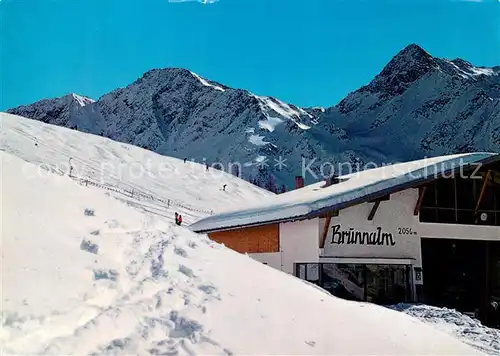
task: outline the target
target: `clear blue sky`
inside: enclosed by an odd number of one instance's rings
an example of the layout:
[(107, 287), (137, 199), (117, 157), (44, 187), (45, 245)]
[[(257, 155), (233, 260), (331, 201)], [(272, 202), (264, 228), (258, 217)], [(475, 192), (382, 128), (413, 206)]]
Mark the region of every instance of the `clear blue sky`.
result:
[(247, 89), (262, 95), (270, 95), (301, 106), (334, 105), (347, 93), (370, 81), (394, 54), (409, 43), (418, 43), (433, 55), (450, 58), (461, 57), (477, 65), (500, 65), (500, 2), (493, 0), (478, 2), (460, 2), (449, 0), (223, 0), (209, 6), (196, 3), (170, 3), (166, 0), (0, 0), (0, 110), (46, 98), (74, 92), (96, 98), (115, 88), (129, 84), (149, 69), (161, 67), (184, 67), (227, 85)]

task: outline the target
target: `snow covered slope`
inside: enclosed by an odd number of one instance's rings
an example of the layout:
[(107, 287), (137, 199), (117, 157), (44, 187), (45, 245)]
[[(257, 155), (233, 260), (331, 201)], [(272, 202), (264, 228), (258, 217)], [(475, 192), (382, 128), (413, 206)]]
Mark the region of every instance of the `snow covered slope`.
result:
[[(377, 306), (338, 299), (297, 279), (227, 249), (155, 215), (138, 210), (106, 195), (104, 190), (82, 186), (72, 179), (53, 172), (38, 172), (38, 166), (18, 157), (36, 149), (31, 146), (19, 147), (16, 153), (7, 135), (10, 153), (0, 152), (2, 197), (2, 308), (0, 344), (4, 354), (155, 355), (315, 354), (330, 355), (475, 355), (479, 353), (465, 344), (402, 313)], [(45, 144), (70, 136), (63, 147), (70, 149), (73, 133), (60, 129), (56, 137), (49, 126), (41, 128), (40, 134), (50, 135)], [(174, 181), (178, 189), (188, 189), (181, 184), (189, 180)]]
[[(85, 185), (99, 185), (113, 196), (145, 211), (169, 218), (173, 218), (174, 210), (183, 213), (189, 211), (184, 220), (187, 224), (196, 219), (232, 207), (237, 207), (273, 194), (234, 176), (214, 169), (209, 170), (197, 163), (187, 162), (157, 154), (150, 151), (104, 138), (0, 112), (0, 149), (61, 175), (69, 174), (69, 165), (73, 166), (72, 176)], [(227, 184), (226, 191), (221, 191), (223, 184)]]
[[(337, 105), (327, 109), (320, 108), (302, 109), (274, 98), (255, 95), (245, 90), (230, 88), (202, 77), (185, 69), (171, 68), (150, 70), (133, 83), (104, 95), (96, 102), (81, 106), (73, 95), (13, 108), (8, 112), (88, 132), (150, 149), (158, 153), (180, 158), (206, 159), (208, 163), (223, 162), (226, 170), (229, 162), (240, 162), (244, 179), (272, 188), (283, 183), (292, 189), (294, 176), (302, 171), (303, 164), (311, 164), (313, 175), (309, 171), (305, 178), (307, 183), (317, 182), (321, 164), (328, 162), (339, 170), (349, 163), (356, 169), (372, 162), (377, 164), (409, 161), (431, 156), (477, 151), (500, 151), (500, 67), (480, 68), (460, 59), (451, 60), (435, 58), (416, 45), (409, 45), (398, 53), (369, 84), (351, 93)], [(281, 156), (283, 165), (276, 165)], [(268, 178), (272, 174), (275, 182)]]

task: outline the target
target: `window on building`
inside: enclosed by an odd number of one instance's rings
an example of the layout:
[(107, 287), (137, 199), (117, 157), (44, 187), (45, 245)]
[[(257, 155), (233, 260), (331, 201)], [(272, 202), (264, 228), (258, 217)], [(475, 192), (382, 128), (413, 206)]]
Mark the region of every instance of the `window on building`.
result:
[(408, 288), (409, 278), (409, 271), (406, 266), (396, 265), (366, 265), (366, 301), (378, 304), (396, 304), (403, 301), (407, 301), (410, 295), (410, 289)]
[(469, 210), (459, 210), (458, 213), (458, 223), (461, 224), (468, 225), (472, 225), (476, 223), (476, 214), (473, 209)]
[(457, 188), (457, 209), (463, 209), (472, 210), (475, 208), (476, 198), (474, 191), (475, 190), (474, 185), (475, 185), (474, 180), (469, 178), (458, 177), (455, 179)]
[(432, 181), (424, 187), (426, 187), (426, 189), (422, 203), (422, 206), (427, 207), (435, 207), (437, 206), (436, 187), (436, 181)]
[(420, 222), (436, 223), (438, 222), (437, 209), (438, 208), (428, 207), (422, 207), (420, 210)]
[(457, 215), (457, 211), (453, 208), (438, 208), (437, 211), (437, 222), (442, 223), (453, 223), (451, 224), (457, 223), (458, 220)]
[(436, 183), (437, 207), (444, 208), (448, 208), (455, 209), (455, 180), (450, 178), (439, 179)]
[(425, 191), (420, 210), (420, 217), (421, 221), (430, 222), (437, 222), (437, 208), (436, 181), (432, 181), (425, 186)]
[(365, 299), (365, 271), (363, 265), (347, 264), (336, 264), (326, 263), (317, 265), (320, 266), (321, 282), (321, 286), (337, 297), (349, 300), (364, 301)]
[[(300, 278), (305, 279), (320, 286), (336, 296), (347, 300), (366, 301), (385, 305), (411, 301), (410, 273), (410, 267), (405, 265), (377, 265), (355, 264), (329, 263), (296, 264), (296, 275)], [(314, 273), (309, 272), (314, 269)]]
[(426, 185), (426, 190), (420, 209), (419, 218), (420, 222), (499, 226), (500, 224), (500, 167), (483, 167), (481, 171), (473, 173), (471, 172), (465, 172), (465, 174), (457, 174), (453, 177), (447, 178), (440, 178)]

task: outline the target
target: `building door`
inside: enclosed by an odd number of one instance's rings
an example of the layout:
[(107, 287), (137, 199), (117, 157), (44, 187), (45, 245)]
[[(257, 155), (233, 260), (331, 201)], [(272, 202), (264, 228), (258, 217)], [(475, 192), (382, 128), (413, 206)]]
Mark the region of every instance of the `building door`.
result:
[(489, 252), (489, 282), (488, 293), (489, 297), (485, 323), (489, 326), (500, 329), (500, 242), (489, 242), (488, 248)]
[(429, 304), (444, 307), (453, 308), (461, 312), (473, 314), (479, 317), (484, 314), (487, 302), (488, 276), (487, 246), (485, 241), (481, 241), (450, 239), (434, 239), (422, 238), (422, 256), (424, 301)]

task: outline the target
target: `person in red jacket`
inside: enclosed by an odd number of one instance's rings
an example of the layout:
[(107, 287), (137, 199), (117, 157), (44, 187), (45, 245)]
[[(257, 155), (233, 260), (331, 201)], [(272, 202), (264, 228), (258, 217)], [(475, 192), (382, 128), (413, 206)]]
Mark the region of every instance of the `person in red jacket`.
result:
[(179, 225), (180, 226), (182, 222), (182, 216), (176, 212), (175, 215), (175, 221), (176, 225)]

